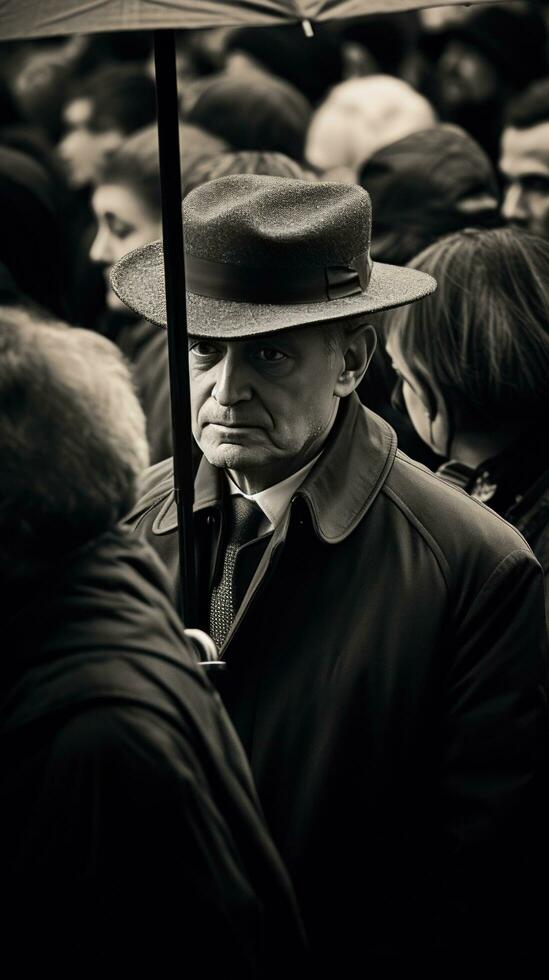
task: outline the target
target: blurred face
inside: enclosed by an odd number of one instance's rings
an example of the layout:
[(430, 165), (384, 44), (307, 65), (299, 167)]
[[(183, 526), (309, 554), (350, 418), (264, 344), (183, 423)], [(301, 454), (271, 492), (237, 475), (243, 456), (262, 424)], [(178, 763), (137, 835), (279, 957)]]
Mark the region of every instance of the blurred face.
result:
[(67, 104), (63, 112), (63, 121), (66, 132), (57, 147), (59, 156), (64, 166), (70, 185), (75, 188), (83, 187), (93, 182), (103, 161), (108, 153), (120, 146), (124, 138), (123, 134), (115, 129), (97, 132), (89, 128), (93, 107), (90, 98), (78, 98)]
[(531, 232), (549, 239), (549, 121), (525, 129), (507, 128), (503, 132), (500, 168), (506, 183), (502, 209), (502, 214), (506, 221), (525, 228)]
[(107, 305), (115, 311), (128, 309), (110, 288), (109, 273), (113, 264), (129, 251), (161, 238), (162, 234), (160, 214), (152, 214), (148, 206), (126, 185), (105, 184), (97, 187), (92, 198), (92, 205), (97, 223), (97, 233), (90, 251), (90, 259), (103, 266), (107, 289)]
[(448, 108), (456, 107), (464, 103), (479, 103), (489, 100), (496, 94), (498, 86), (498, 78), (496, 70), (484, 56), (474, 48), (456, 39), (448, 43), (438, 63), (437, 70), (438, 85), (443, 104)]
[(193, 434), (204, 454), (213, 465), (231, 470), (241, 488), (253, 493), (275, 484), (295, 472), (317, 454), (334, 421), (339, 401), (335, 391), (343, 360), (342, 355), (328, 351), (322, 330), (308, 326), (241, 340), (218, 340), (189, 338), (189, 356)]

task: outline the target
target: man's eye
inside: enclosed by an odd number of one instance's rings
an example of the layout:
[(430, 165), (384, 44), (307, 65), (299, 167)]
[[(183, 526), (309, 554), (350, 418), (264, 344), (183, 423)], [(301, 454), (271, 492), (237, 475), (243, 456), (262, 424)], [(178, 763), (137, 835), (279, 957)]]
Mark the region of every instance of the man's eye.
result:
[(211, 357), (216, 355), (217, 349), (213, 345), (202, 342), (198, 343), (195, 343), (191, 348), (192, 353), (197, 357), (202, 358), (206, 358)]
[(286, 359), (287, 355), (281, 351), (273, 348), (260, 348), (257, 352), (257, 356), (259, 359), (268, 363), (275, 363), (280, 362)]
[(533, 175), (523, 179), (522, 184), (524, 190), (536, 193), (549, 194), (549, 178), (542, 175)]

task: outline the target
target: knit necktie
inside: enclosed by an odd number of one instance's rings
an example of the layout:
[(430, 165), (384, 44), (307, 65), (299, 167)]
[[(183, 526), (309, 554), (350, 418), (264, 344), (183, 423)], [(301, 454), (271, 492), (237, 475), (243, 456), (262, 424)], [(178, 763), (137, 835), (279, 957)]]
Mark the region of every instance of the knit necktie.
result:
[(231, 495), (228, 516), (228, 529), (221, 578), (212, 591), (210, 602), (209, 620), (209, 632), (220, 649), (234, 619), (236, 612), (233, 588), (236, 557), (239, 548), (256, 537), (264, 514), (255, 502), (239, 495)]

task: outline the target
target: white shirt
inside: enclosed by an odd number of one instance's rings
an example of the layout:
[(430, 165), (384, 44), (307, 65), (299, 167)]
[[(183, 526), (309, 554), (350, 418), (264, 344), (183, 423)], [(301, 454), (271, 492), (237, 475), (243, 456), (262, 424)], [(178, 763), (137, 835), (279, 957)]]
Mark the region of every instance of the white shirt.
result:
[(228, 480), (231, 495), (240, 495), (247, 499), (255, 502), (260, 508), (265, 516), (259, 528), (259, 534), (263, 534), (274, 530), (281, 522), (289, 506), (294, 493), (303, 482), (321, 455), (320, 452), (316, 457), (291, 476), (276, 484), (254, 494), (247, 494), (238, 487), (226, 471), (226, 476)]

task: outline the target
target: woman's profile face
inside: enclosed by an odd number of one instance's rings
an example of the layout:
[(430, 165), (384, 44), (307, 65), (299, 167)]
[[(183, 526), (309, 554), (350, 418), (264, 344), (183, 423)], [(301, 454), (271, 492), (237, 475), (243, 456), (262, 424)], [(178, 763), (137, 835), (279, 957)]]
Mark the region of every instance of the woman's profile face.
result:
[(404, 358), (397, 338), (390, 334), (386, 342), (386, 349), (391, 359), (393, 367), (402, 385), (402, 394), (407, 412), (414, 428), (420, 438), (436, 452), (440, 452), (439, 448), (433, 442), (433, 420), (428, 407), (428, 397), (425, 392), (423, 383), (417, 376)]
[(90, 256), (93, 262), (103, 265), (107, 288), (107, 305), (111, 310), (126, 310), (125, 306), (110, 287), (109, 274), (112, 265), (131, 250), (162, 238), (162, 232), (160, 211), (154, 213), (147, 203), (130, 187), (122, 184), (102, 184), (97, 187), (92, 197), (92, 205), (97, 223), (97, 232), (90, 250)]

